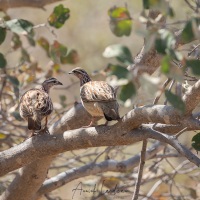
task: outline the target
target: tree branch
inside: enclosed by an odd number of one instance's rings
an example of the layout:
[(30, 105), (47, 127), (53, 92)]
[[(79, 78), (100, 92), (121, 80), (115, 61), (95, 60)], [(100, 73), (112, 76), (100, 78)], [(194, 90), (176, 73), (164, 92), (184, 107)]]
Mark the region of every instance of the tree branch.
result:
[[(78, 129), (65, 132), (64, 134), (60, 133), (61, 129), (67, 128), (68, 122), (65, 128), (58, 123), (50, 129), (57, 128), (59, 134), (55, 135), (39, 135), (35, 137), (29, 139), (22, 143), (0, 153), (0, 174), (1, 176), (11, 171), (28, 164), (34, 161), (39, 158), (44, 158), (45, 156), (56, 155), (65, 151), (84, 148), (102, 146), (102, 144), (105, 146), (112, 146), (132, 144), (146, 138), (141, 135), (140, 138), (130, 138), (130, 140), (126, 137), (121, 136), (125, 134), (138, 127), (142, 124), (151, 122), (154, 123), (159, 123), (174, 124), (180, 122), (181, 116), (176, 112), (172, 106), (167, 106), (155, 105), (153, 106), (149, 106), (139, 107), (127, 113), (121, 120), (121, 121), (112, 126), (99, 126), (90, 128), (82, 129)], [(64, 121), (65, 117), (61, 118), (61, 123)], [(72, 129), (74, 124), (71, 124)], [(113, 140), (114, 137), (117, 140)], [(86, 119), (85, 117), (81, 119)], [(15, 164), (12, 162), (15, 161)]]
[(141, 150), (140, 162), (139, 166), (138, 175), (135, 187), (134, 194), (132, 200), (137, 200), (138, 198), (140, 188), (141, 184), (141, 183), (143, 172), (144, 167), (146, 158), (146, 152), (147, 144), (147, 140), (143, 140), (142, 151)]
[[(16, 146), (10, 149), (0, 153), (0, 159), (1, 163), (0, 170), (0, 175), (3, 175), (7, 173), (31, 162), (39, 158), (42, 158), (46, 156), (56, 155), (65, 151), (69, 151), (77, 149), (102, 146), (102, 144), (105, 146), (113, 146), (133, 144), (134, 143), (148, 138), (149, 137), (169, 144), (176, 147), (177, 151), (189, 159), (189, 154), (185, 155), (185, 148), (172, 138), (174, 136), (164, 136), (161, 134), (154, 134), (159, 133), (147, 127), (147, 128), (150, 133), (141, 133), (140, 129), (135, 129), (134, 134), (126, 134), (125, 136), (121, 136), (121, 131), (119, 127), (123, 126), (120, 122), (110, 127), (102, 126), (95, 127), (84, 129), (78, 129), (64, 132), (64, 134), (59, 134), (55, 136), (47, 135), (40, 135), (33, 138), (28, 139), (23, 143)], [(197, 160), (194, 161), (191, 157), (190, 161), (195, 163), (197, 165), (199, 164)], [(128, 126), (126, 131), (130, 131)], [(154, 135), (151, 134), (153, 131)], [(115, 138), (115, 140), (112, 139)]]
[(190, 115), (192, 112), (196, 107), (198, 105), (200, 101), (200, 80), (198, 80), (194, 85), (189, 88), (183, 97), (183, 100), (186, 106), (185, 115)]
[[(124, 161), (116, 162), (118, 161), (112, 160), (107, 160), (99, 163), (95, 163), (93, 162), (84, 166), (78, 168), (74, 168), (69, 170), (65, 172), (63, 172), (45, 181), (39, 190), (34, 198), (35, 199), (39, 198), (40, 196), (44, 194), (52, 191), (78, 178), (105, 172), (109, 171), (118, 172), (125, 172), (130, 170), (137, 166), (138, 166), (140, 159), (140, 155), (138, 154)], [(146, 153), (146, 159), (150, 159), (154, 157), (158, 152), (163, 150), (165, 146), (166, 145), (159, 142), (156, 142), (156, 143), (152, 145), (153, 146), (149, 148)]]

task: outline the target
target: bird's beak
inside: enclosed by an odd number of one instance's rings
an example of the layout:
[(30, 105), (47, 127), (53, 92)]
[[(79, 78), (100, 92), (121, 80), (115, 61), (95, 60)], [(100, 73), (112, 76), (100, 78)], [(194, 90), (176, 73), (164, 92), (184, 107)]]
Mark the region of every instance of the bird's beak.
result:
[(62, 83), (58, 81), (57, 84), (58, 85), (64, 85)]
[(75, 74), (73, 73), (75, 72), (72, 71), (68, 72), (68, 74)]

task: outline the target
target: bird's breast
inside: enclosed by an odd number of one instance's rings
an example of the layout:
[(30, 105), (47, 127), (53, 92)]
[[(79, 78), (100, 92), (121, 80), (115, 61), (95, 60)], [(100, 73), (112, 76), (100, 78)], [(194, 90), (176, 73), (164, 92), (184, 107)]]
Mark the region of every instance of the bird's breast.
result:
[(90, 115), (94, 116), (95, 117), (99, 117), (97, 116), (101, 117), (99, 116), (104, 116), (103, 112), (101, 108), (102, 107), (100, 107), (98, 102), (84, 102), (82, 101), (83, 106), (86, 110), (86, 111), (90, 113)]

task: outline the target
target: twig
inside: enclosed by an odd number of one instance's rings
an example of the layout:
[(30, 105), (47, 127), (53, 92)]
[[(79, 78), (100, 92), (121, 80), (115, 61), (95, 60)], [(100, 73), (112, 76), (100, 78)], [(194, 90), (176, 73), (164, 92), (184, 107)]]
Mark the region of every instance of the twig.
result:
[[(164, 180), (166, 180), (166, 178), (170, 177), (171, 174), (173, 177), (174, 173), (177, 173), (178, 171), (179, 170), (185, 165), (189, 163), (189, 162), (188, 160), (184, 160), (184, 161), (174, 169), (175, 168), (173, 167), (172, 167), (174, 170), (169, 174), (164, 175), (167, 177), (164, 177), (156, 182), (152, 187), (148, 193), (145, 198), (141, 199), (144, 200), (148, 200), (159, 186), (159, 185), (163, 183)], [(172, 177), (171, 179), (173, 180)], [(180, 174), (180, 171), (179, 172)]]
[(148, 193), (145, 198), (141, 199), (144, 200), (148, 200), (151, 196), (161, 183), (163, 183), (163, 180), (158, 180), (153, 186)]
[(163, 93), (164, 90), (169, 83), (170, 83), (171, 79), (172, 78), (168, 78), (164, 83), (162, 86), (160, 93), (157, 95), (153, 102), (154, 105), (158, 103), (158, 101)]
[(181, 191), (180, 188), (179, 188), (174, 180), (175, 177), (178, 172), (178, 171), (171, 163), (167, 158), (165, 158), (166, 162), (172, 167), (173, 171), (172, 174), (173, 172), (172, 176), (169, 176), (171, 180), (171, 182), (169, 186), (169, 189), (171, 197), (174, 199), (174, 196), (172, 191), (173, 187), (173, 184), (175, 186), (180, 195), (181, 199), (185, 200), (184, 196)]
[(140, 188), (142, 178), (144, 166), (145, 164), (146, 151), (147, 145), (147, 140), (143, 140), (143, 144), (141, 154), (139, 168), (138, 175), (135, 187), (134, 194), (132, 200), (137, 200), (138, 198), (138, 196)]
[(191, 54), (200, 46), (200, 43), (194, 47), (188, 54), (188, 57), (192, 55)]
[(105, 153), (106, 152), (110, 151), (113, 147), (107, 147), (104, 151), (100, 152), (96, 157), (93, 162), (96, 163), (99, 157)]
[(185, 128), (178, 132), (174, 137), (177, 139), (180, 135), (186, 131), (188, 127), (185, 127)]
[[(172, 91), (171, 90), (175, 82), (175, 80), (173, 80), (168, 89), (168, 91)], [(164, 105), (167, 105), (167, 98), (164, 103)]]
[(196, 12), (196, 8), (192, 5), (191, 4), (188, 0), (185, 0), (185, 1), (189, 7), (190, 8), (194, 11)]

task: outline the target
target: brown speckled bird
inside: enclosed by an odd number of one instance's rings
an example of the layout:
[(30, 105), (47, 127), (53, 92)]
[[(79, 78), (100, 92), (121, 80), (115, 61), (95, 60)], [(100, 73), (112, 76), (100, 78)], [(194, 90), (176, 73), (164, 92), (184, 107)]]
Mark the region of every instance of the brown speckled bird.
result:
[(107, 121), (115, 120), (119, 120), (120, 118), (118, 110), (119, 106), (117, 101), (116, 98), (116, 92), (113, 87), (104, 81), (92, 81), (91, 79), (85, 70), (80, 68), (76, 68), (69, 72), (69, 74), (73, 74), (80, 79), (80, 95), (83, 106), (91, 115), (92, 119), (91, 123), (87, 126), (84, 127), (89, 127), (93, 125), (95, 117), (97, 117), (104, 116)]
[[(20, 100), (19, 107), (19, 111), (22, 118), (28, 121), (28, 129), (33, 131), (32, 132), (30, 136), (31, 138), (35, 133), (36, 132), (40, 132), (41, 130), (48, 131), (47, 126), (48, 119), (46, 118), (52, 113), (53, 109), (53, 106), (49, 93), (50, 88), (55, 85), (62, 85), (61, 81), (60, 83), (56, 78), (49, 78), (43, 82), (41, 87), (28, 90), (28, 91), (23, 94)], [(42, 121), (45, 117), (45, 125), (43, 130), (42, 128)]]

